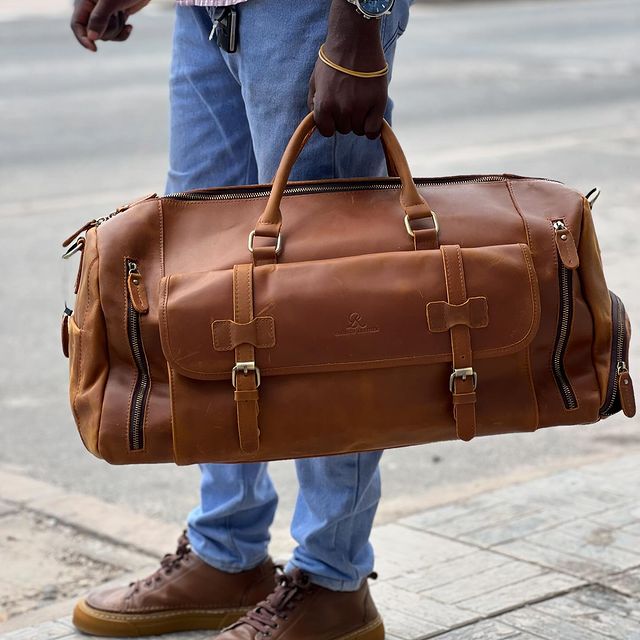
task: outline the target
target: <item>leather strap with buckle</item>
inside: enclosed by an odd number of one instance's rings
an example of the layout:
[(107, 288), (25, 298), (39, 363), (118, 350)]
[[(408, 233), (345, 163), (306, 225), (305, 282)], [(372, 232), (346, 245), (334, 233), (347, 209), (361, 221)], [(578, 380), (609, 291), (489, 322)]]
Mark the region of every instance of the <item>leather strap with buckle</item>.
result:
[[(244, 453), (253, 454), (259, 450), (260, 434), (258, 423), (259, 401), (260, 372), (255, 363), (255, 347), (246, 341), (235, 346), (235, 354), (236, 364), (232, 371), (232, 382), (235, 390), (234, 395), (237, 408), (238, 431), (240, 448)], [(236, 324), (247, 324), (253, 322), (253, 266), (249, 264), (235, 266), (233, 274), (234, 320)]]
[[(467, 441), (471, 440), (476, 434), (476, 392), (478, 377), (473, 368), (470, 327), (466, 324), (458, 323), (449, 327), (452, 349), (453, 371), (450, 377), (449, 385), (453, 400), (453, 408), (457, 434), (460, 439)], [(468, 300), (467, 296), (461, 248), (457, 245), (446, 245), (440, 247), (443, 260), (448, 301), (449, 305), (464, 305)]]

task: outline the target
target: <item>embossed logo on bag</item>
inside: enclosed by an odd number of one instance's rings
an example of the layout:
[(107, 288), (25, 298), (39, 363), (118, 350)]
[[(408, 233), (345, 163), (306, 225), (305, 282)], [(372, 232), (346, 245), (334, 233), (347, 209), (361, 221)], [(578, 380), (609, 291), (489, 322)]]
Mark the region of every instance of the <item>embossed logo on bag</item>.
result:
[(349, 326), (344, 330), (335, 334), (336, 337), (350, 336), (360, 334), (368, 334), (379, 333), (380, 329), (377, 327), (369, 327), (364, 321), (362, 317), (359, 313), (352, 313), (349, 317)]

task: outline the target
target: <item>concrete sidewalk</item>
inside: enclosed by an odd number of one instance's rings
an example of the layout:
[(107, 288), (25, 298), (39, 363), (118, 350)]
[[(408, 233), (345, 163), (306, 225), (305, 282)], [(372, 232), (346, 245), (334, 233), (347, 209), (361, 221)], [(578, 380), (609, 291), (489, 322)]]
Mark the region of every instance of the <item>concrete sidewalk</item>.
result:
[[(372, 585), (374, 596), (385, 618), (388, 640), (414, 640), (437, 637), (447, 640), (555, 640), (640, 639), (640, 453), (569, 470), (436, 507), (375, 529), (373, 539), (377, 551), (379, 580)], [(0, 471), (0, 551), (5, 558), (0, 579), (0, 593), (7, 622), (0, 625), (0, 637), (9, 640), (50, 640), (78, 638), (68, 616), (74, 597), (93, 584), (115, 579), (119, 582), (154, 567), (157, 556), (173, 548), (174, 528), (85, 496), (66, 494), (55, 487)], [(276, 555), (288, 549), (290, 541), (276, 541)], [(192, 633), (185, 636), (197, 640), (212, 634)]]

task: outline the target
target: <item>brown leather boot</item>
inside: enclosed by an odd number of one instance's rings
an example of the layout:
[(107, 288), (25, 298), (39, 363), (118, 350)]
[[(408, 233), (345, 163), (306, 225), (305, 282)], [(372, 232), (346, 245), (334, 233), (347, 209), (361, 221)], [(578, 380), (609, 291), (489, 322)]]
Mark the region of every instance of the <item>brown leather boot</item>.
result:
[(385, 634), (383, 623), (373, 602), (366, 581), (356, 592), (335, 592), (312, 584), (305, 573), (297, 569), (280, 577), (280, 585), (264, 601), (217, 636), (216, 640), (329, 640), (384, 640)]
[(124, 587), (93, 592), (76, 604), (73, 614), (73, 624), (82, 632), (102, 636), (142, 636), (197, 629), (218, 630), (235, 621), (251, 607), (272, 592), (276, 584), (275, 566), (270, 559), (254, 569), (234, 574), (222, 572), (206, 564), (194, 554), (184, 533), (179, 540), (176, 553), (166, 555), (161, 562), (161, 567), (150, 576)]

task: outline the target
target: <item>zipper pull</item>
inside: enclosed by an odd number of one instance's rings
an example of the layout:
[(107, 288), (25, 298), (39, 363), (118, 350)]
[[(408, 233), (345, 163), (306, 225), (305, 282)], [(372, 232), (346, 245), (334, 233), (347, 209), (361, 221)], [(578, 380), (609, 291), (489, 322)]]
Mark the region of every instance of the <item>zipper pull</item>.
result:
[(97, 226), (97, 220), (93, 219), (84, 225), (65, 240), (62, 244), (64, 248), (68, 247), (75, 239), (83, 233), (96, 226)]
[(557, 220), (552, 222), (555, 233), (555, 241), (559, 255), (565, 267), (571, 270), (575, 270), (579, 265), (579, 258), (575, 242), (572, 233), (566, 226), (562, 220)]
[(146, 314), (149, 310), (149, 306), (147, 294), (142, 275), (141, 274), (136, 263), (132, 261), (129, 266), (129, 273), (127, 281), (128, 290), (131, 302), (136, 312), (142, 314)]
[(618, 383), (618, 390), (622, 409), (625, 415), (630, 418), (634, 417), (636, 413), (636, 405), (632, 380), (625, 362), (620, 362), (617, 367)]
[(61, 331), (62, 348), (63, 354), (67, 358), (69, 358), (69, 319), (72, 315), (72, 310), (65, 304), (65, 309), (63, 315)]

